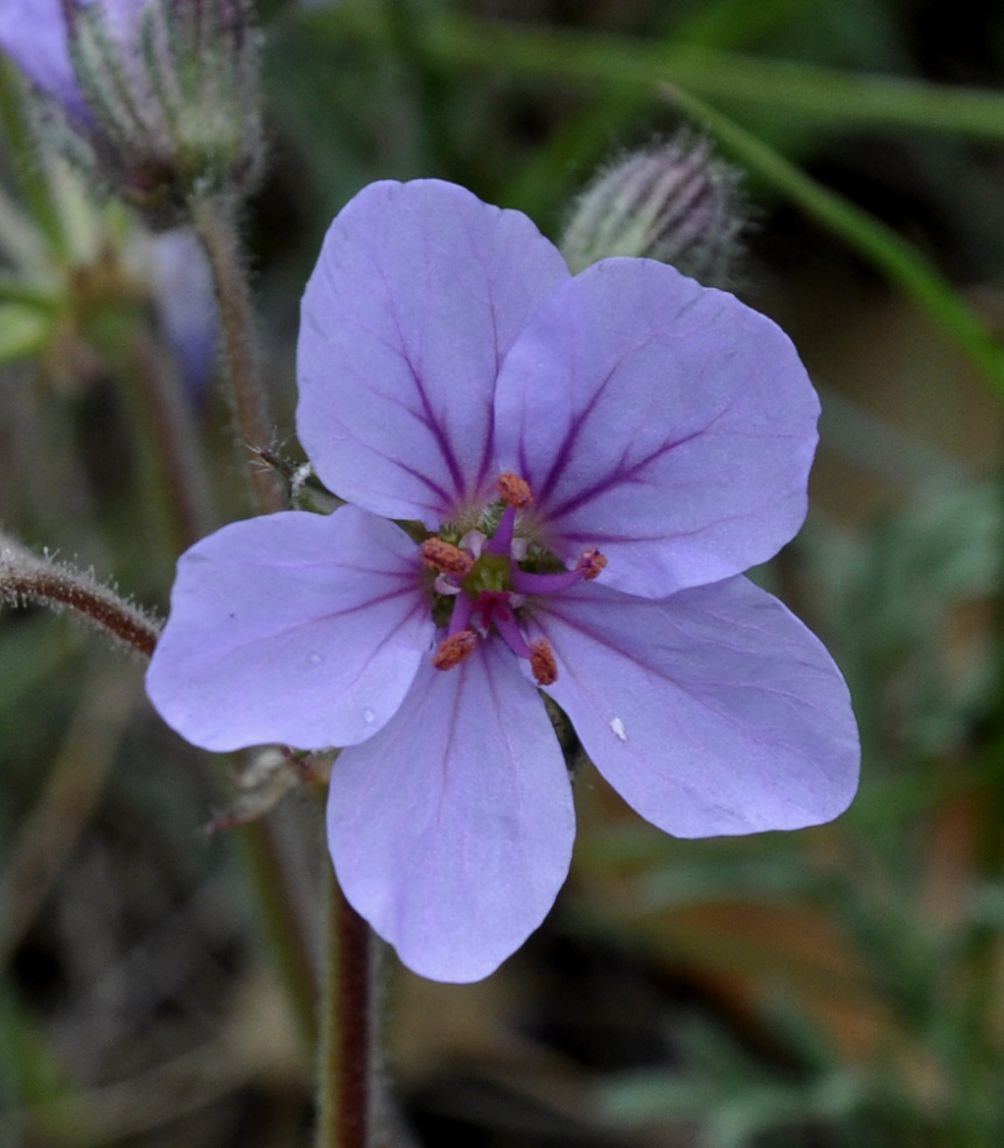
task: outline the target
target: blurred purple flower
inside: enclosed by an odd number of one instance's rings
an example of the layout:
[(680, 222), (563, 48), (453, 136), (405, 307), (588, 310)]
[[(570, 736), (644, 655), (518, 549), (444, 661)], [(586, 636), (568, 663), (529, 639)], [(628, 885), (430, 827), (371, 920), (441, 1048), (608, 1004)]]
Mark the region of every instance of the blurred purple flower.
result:
[[(520, 214), (487, 206), (458, 186), (431, 182), (373, 184), (336, 218), (304, 296), (299, 352), (298, 432), (322, 480), (351, 503), (328, 517), (292, 512), (232, 524), (194, 546), (180, 561), (170, 618), (148, 674), (148, 692), (165, 719), (187, 739), (215, 751), (274, 741), (307, 747), (346, 746), (334, 765), (329, 802), (329, 847), (344, 894), (415, 972), (437, 979), (468, 982), (486, 976), (540, 924), (566, 877), (575, 818), (564, 761), (538, 686), (568, 714), (590, 758), (631, 805), (661, 829), (685, 837), (797, 828), (830, 820), (845, 808), (857, 787), (858, 740), (844, 681), (820, 642), (776, 600), (738, 574), (775, 553), (798, 530), (806, 510), (806, 481), (816, 441), (817, 399), (791, 344), (777, 326), (733, 299), (646, 259), (606, 259), (573, 279), (555, 248)], [(420, 547), (392, 519), (418, 521), (430, 532)]]
[[(0, 0), (0, 47), (38, 88), (54, 99), (72, 116), (79, 120), (90, 119), (70, 54), (63, 0)], [(120, 46), (129, 43), (136, 34), (139, 14), (148, 0), (75, 0), (80, 10), (98, 2), (104, 7), (110, 33)]]
[(78, 116), (85, 114), (82, 96), (76, 81), (68, 47), (66, 29), (61, 0), (0, 0), (0, 49), (10, 56), (33, 83), (64, 106), (68, 112)]
[(218, 314), (211, 272), (203, 248), (192, 231), (180, 228), (151, 236), (149, 276), (156, 308), (165, 335), (175, 352), (189, 396), (196, 399), (205, 392), (216, 363), (218, 334)]

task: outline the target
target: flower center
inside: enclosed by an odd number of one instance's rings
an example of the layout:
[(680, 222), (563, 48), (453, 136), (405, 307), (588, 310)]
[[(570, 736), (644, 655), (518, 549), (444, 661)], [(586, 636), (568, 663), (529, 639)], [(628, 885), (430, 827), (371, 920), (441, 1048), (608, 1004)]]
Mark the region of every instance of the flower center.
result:
[(435, 589), (445, 619), (448, 610), (447, 632), (432, 656), (435, 668), (449, 671), (472, 654), (478, 641), (496, 633), (516, 656), (529, 662), (534, 678), (542, 685), (552, 685), (558, 674), (555, 656), (545, 638), (528, 642), (522, 630), (521, 617), (527, 598), (557, 594), (582, 581), (596, 578), (608, 562), (596, 548), (587, 549), (572, 570), (545, 552), (531, 549), (517, 531), (520, 513), (534, 503), (531, 488), (524, 478), (508, 472), (498, 478), (497, 488), (500, 501), (487, 508), (481, 519), (486, 523), (497, 522), (492, 532), (474, 530), (455, 542), (437, 535), (421, 543), (422, 559), (436, 572)]

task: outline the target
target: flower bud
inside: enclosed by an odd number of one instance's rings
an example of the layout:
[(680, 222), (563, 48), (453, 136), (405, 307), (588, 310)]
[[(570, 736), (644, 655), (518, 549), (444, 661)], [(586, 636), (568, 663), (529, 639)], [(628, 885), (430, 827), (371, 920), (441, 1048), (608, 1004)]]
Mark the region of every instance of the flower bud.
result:
[[(245, 194), (253, 186), (260, 169), (261, 137), (257, 37), (251, 22), (250, 0), (40, 0), (2, 0), (0, 42), (44, 96), (64, 150), (123, 198), (146, 212), (158, 224), (174, 222), (191, 199), (225, 190)], [(37, 26), (38, 36), (26, 32)]]
[(560, 245), (572, 271), (576, 273), (601, 259), (614, 256), (648, 257), (674, 266), (679, 271), (708, 285), (725, 286), (731, 282), (746, 221), (738, 171), (714, 156), (709, 143), (682, 132), (666, 144), (630, 154), (600, 174), (590, 183), (579, 198)]

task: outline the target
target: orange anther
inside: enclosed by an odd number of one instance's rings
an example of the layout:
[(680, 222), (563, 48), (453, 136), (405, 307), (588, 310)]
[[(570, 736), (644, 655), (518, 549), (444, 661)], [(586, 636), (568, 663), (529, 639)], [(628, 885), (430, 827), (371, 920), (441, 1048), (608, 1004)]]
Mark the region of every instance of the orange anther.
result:
[(474, 651), (478, 638), (472, 630), (464, 630), (445, 638), (441, 641), (433, 656), (433, 664), (436, 669), (445, 671), (454, 668), (465, 660)]
[(507, 505), (518, 509), (530, 505), (533, 501), (532, 491), (528, 482), (517, 475), (510, 472), (505, 472), (498, 477), (497, 488), (502, 501)]
[(546, 686), (554, 683), (558, 676), (557, 664), (552, 648), (546, 639), (541, 638), (535, 640), (531, 645), (531, 655), (530, 659), (531, 669), (535, 679), (540, 685)]
[(424, 560), (431, 567), (442, 573), (464, 577), (471, 571), (475, 560), (466, 552), (453, 544), (437, 537), (426, 539), (421, 545), (420, 549)]
[(590, 548), (583, 553), (579, 561), (578, 568), (585, 580), (594, 580), (608, 565), (608, 559), (596, 548)]

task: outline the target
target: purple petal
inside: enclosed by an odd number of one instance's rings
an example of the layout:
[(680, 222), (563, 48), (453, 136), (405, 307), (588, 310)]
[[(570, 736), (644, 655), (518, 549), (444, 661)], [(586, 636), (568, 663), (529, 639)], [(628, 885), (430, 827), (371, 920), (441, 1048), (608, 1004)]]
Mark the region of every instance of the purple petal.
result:
[(742, 577), (717, 584), (684, 591), (658, 602), (596, 586), (583, 586), (540, 604), (533, 624), (551, 643), (558, 660), (559, 679), (546, 690), (568, 714), (589, 756), (614, 787), (644, 817), (663, 830), (685, 838), (805, 827), (831, 820), (847, 807), (857, 787), (859, 756), (857, 732), (845, 683), (823, 645), (781, 603)]
[(564, 762), (546, 710), (508, 652), (497, 642), (485, 642), (460, 667), (440, 673), (426, 660), (397, 716), (373, 739), (344, 751), (334, 764), (328, 809), (329, 843), (338, 878), (349, 901), (398, 952), (403, 962), (418, 974), (441, 981), (466, 982), (486, 977), (528, 937), (548, 912), (568, 872), (574, 831), (574, 810)]
[(357, 743), (377, 732), (397, 710), (435, 633), (427, 597), (421, 588), (417, 547), (397, 526), (347, 506), (328, 517), (292, 511), (232, 524), (196, 544), (180, 558), (167, 626), (157, 647), (147, 677), (148, 696), (169, 725), (192, 743), (218, 752), (275, 741), (308, 748)]
[[(90, 124), (91, 117), (77, 81), (71, 57), (62, 0), (0, 0), (0, 48), (7, 53), (30, 80), (43, 92), (57, 101), (67, 113), (84, 124)], [(152, 0), (77, 0), (77, 9), (101, 8), (108, 32), (128, 65), (129, 58), (135, 56), (142, 12)]]
[(519, 472), (532, 486), (545, 539), (564, 559), (573, 561), (586, 547), (598, 546), (609, 559), (603, 583), (651, 598), (726, 578), (770, 557), (795, 534), (805, 515), (807, 477), (816, 442), (817, 398), (792, 345), (776, 325), (723, 292), (705, 289), (666, 266), (648, 260), (612, 259), (601, 262), (566, 284), (533, 318), (506, 359), (498, 384), (496, 441), (501, 468)]
[(299, 396), (298, 433), (322, 480), (340, 496), (383, 516), (417, 519), (435, 528), (468, 501), (490, 489), (493, 472), (492, 400), (499, 364), (534, 309), (569, 276), (561, 256), (524, 215), (488, 206), (462, 188), (437, 181), (380, 182), (363, 189), (333, 222), (304, 297), (298, 355)]
[(76, 81), (68, 47), (66, 29), (61, 0), (0, 0), (0, 48), (12, 58), (24, 74), (41, 90), (55, 99), (71, 113), (83, 114), (83, 99)]

